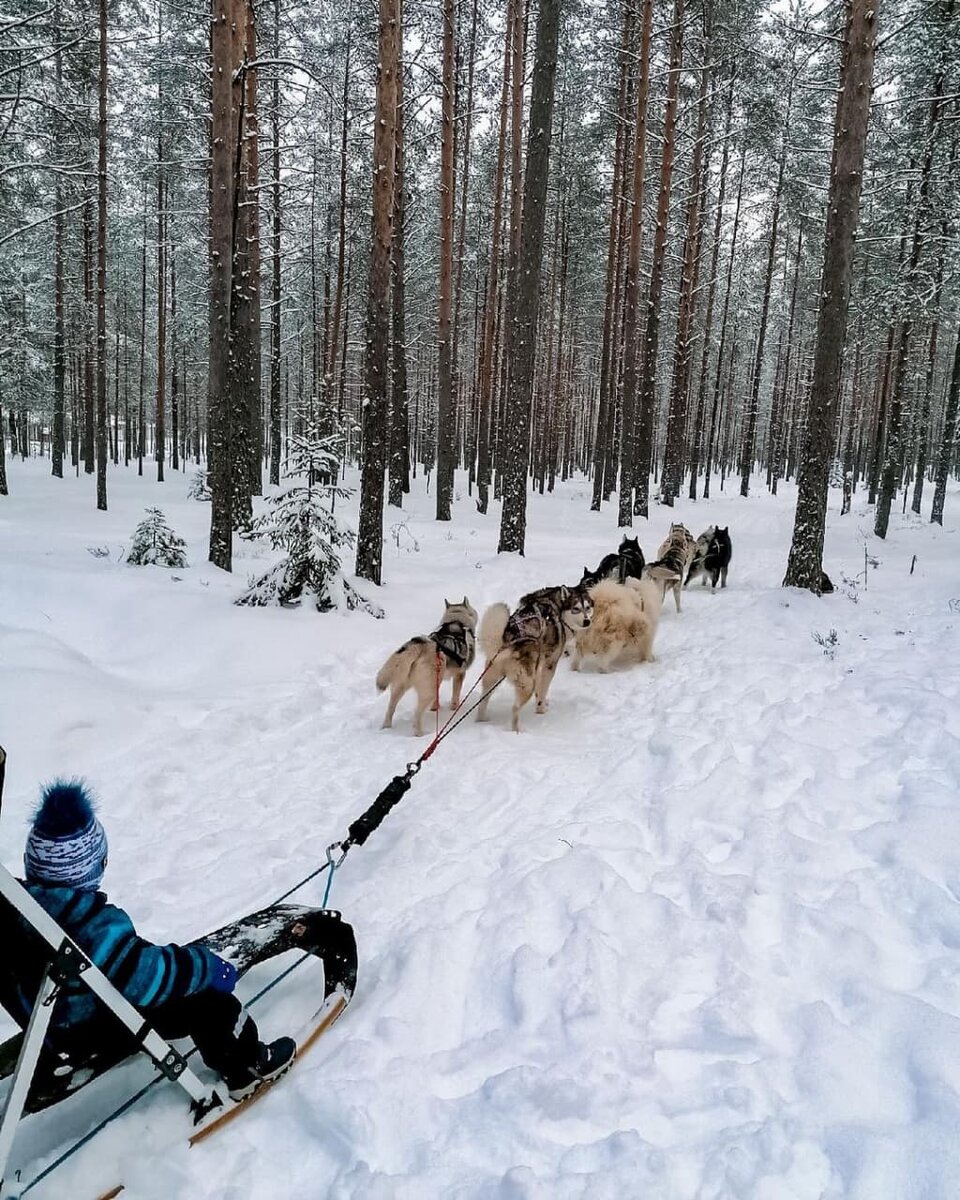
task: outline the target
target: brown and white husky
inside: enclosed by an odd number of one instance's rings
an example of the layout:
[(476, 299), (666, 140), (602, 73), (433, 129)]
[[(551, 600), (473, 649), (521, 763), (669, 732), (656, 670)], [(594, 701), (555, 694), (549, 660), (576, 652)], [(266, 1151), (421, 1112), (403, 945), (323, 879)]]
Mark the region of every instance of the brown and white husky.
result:
[(681, 590), (695, 553), (696, 541), (683, 524), (672, 523), (667, 537), (659, 548), (657, 561), (647, 565), (646, 570), (648, 576), (662, 580), (665, 594), (669, 590), (673, 590), (677, 612), (681, 612)]
[(536, 712), (542, 714), (547, 708), (549, 689), (568, 638), (590, 625), (593, 603), (586, 588), (561, 586), (542, 589), (524, 596), (513, 614), (505, 603), (496, 604), (487, 609), (480, 624), (479, 641), (487, 660), (484, 676), (484, 693), (476, 719), (484, 721), (491, 691), (500, 680), (507, 679), (514, 686), (515, 696), (512, 714), (512, 730), (519, 732), (519, 712), (535, 692), (537, 700)]
[(423, 717), (428, 708), (436, 708), (440, 682), (452, 678), (452, 706), (455, 710), (459, 705), (464, 679), (475, 658), (477, 615), (465, 595), (462, 602), (452, 604), (446, 600), (442, 623), (431, 634), (413, 637), (389, 657), (378, 672), (375, 683), (379, 692), (390, 688), (390, 697), (382, 728), (391, 728), (397, 704), (407, 691), (413, 689), (417, 695), (417, 705), (414, 717), (413, 732), (415, 736), (423, 736)]

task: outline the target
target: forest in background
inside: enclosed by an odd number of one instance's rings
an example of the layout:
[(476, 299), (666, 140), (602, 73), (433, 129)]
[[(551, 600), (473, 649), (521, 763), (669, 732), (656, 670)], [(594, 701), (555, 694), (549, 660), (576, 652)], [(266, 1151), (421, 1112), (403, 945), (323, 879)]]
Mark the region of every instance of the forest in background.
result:
[(208, 463), (212, 495), (211, 561), (230, 569), (232, 530), (249, 525), (253, 496), (279, 479), (292, 433), (336, 437), (341, 461), (363, 467), (357, 573), (379, 583), (384, 503), (400, 505), (413, 475), (429, 473), (439, 520), (450, 520), (457, 468), (481, 511), (502, 497), (500, 549), (523, 551), (526, 492), (582, 472), (592, 478), (592, 503), (621, 528), (681, 494), (704, 499), (719, 487), (753, 490), (800, 478), (800, 502), (788, 580), (819, 591), (827, 482), (868, 491), (882, 538), (894, 503), (942, 520), (946, 479), (958, 470), (960, 26), (954, 0), (789, 0), (538, 0), (347, 3), (215, 2), (210, 12), (161, 0), (6, 0), (0, 27), (0, 488), (5, 493), (4, 454), (49, 455), (52, 471), (97, 474), (97, 505), (107, 507), (109, 469), (155, 474)]

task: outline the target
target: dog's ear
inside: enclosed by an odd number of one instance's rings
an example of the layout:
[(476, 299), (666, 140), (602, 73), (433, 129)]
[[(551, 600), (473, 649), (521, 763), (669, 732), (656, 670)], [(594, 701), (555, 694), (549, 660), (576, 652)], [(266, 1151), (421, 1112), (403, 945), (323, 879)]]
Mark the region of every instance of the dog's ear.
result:
[(465, 594), (463, 598), (462, 605), (464, 608), (469, 607), (469, 602), (468, 598)]
[(445, 608), (448, 608), (452, 607), (449, 601), (445, 596), (444, 599), (444, 604)]

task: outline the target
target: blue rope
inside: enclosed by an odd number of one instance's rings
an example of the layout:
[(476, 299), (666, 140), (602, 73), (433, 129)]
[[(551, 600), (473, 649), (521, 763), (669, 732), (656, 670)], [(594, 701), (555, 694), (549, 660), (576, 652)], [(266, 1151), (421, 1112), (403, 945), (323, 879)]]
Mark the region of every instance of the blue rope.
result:
[(329, 863), (330, 869), (326, 883), (322, 905), (323, 910), (327, 908), (334, 876), (338, 867), (331, 859)]

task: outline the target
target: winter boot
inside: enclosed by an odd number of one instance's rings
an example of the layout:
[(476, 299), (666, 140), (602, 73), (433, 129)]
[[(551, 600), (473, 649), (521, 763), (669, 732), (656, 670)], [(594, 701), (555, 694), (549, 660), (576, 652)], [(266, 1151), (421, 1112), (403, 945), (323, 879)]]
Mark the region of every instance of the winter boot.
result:
[(289, 1069), (295, 1058), (297, 1050), (296, 1042), (291, 1037), (282, 1037), (269, 1044), (259, 1043), (256, 1063), (253, 1067), (239, 1070), (224, 1077), (230, 1099), (239, 1101), (251, 1096), (262, 1084), (275, 1080)]

